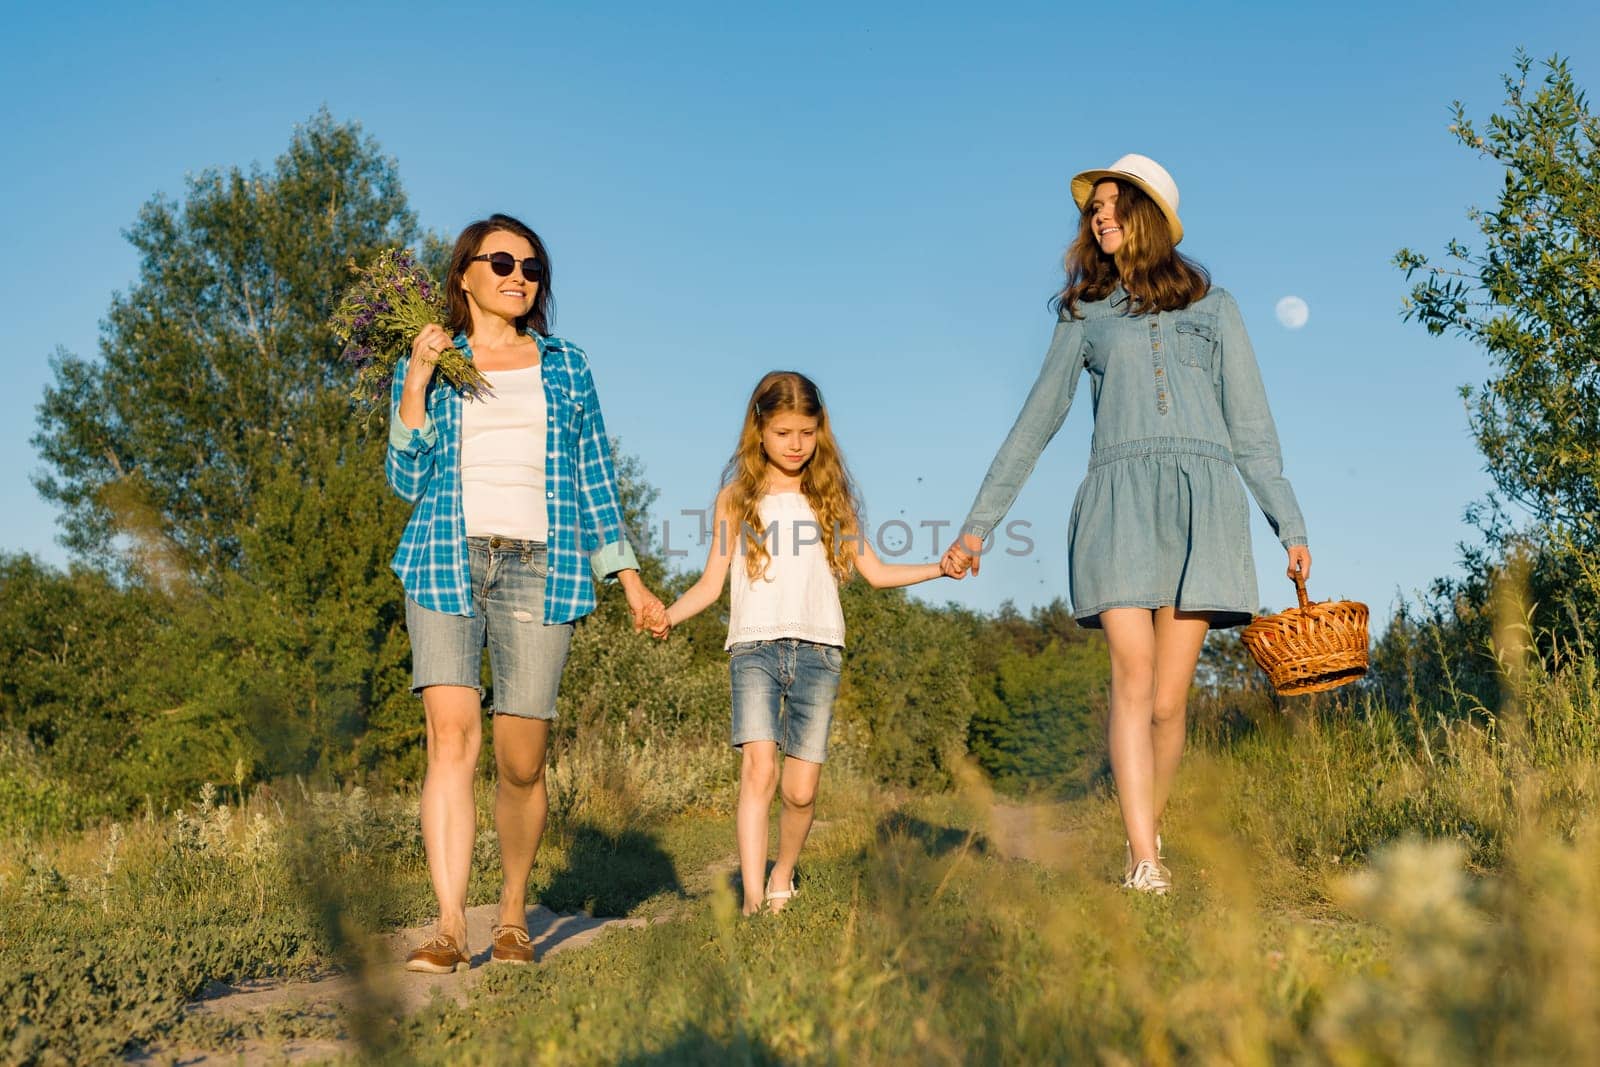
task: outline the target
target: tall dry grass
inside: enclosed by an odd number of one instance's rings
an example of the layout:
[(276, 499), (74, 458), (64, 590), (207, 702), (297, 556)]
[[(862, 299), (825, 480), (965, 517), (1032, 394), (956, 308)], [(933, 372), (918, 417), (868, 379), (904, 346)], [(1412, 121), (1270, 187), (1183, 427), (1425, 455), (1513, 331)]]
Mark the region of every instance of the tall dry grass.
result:
[[(825, 775), (816, 836), (802, 860), (801, 893), (782, 915), (741, 921), (731, 887), (715, 876), (691, 891), (686, 873), (728, 853), (735, 760), (721, 739), (687, 732), (671, 743), (600, 722), (567, 738), (552, 756), (553, 828), (533, 888), (549, 903), (668, 915), (650, 902), (671, 898), (674, 920), (622, 931), (524, 972), (487, 974), (464, 1009), (442, 1004), (401, 1025), (351, 1017), (350, 1033), (380, 1024), (383, 1054), (420, 1062), (1191, 1063), (1435, 1064), (1588, 1062), (1600, 1039), (1600, 677), (1587, 649), (1553, 649), (1528, 633), (1513, 602), (1496, 632), (1505, 690), (1497, 706), (1452, 719), (1365, 699), (1294, 703), (1241, 729), (1200, 728), (1164, 830), (1179, 891), (1159, 900), (1118, 890), (1122, 846), (1114, 798), (1103, 790), (1068, 803), (1022, 808), (998, 801), (971, 769), (939, 796), (883, 790), (837, 766)], [(293, 789), (242, 796), (212, 789), (180, 813), (148, 816), (74, 837), (13, 839), (0, 858), (0, 965), (18, 979), (0, 992), (0, 1060), (70, 1062), (110, 1058), (134, 1044), (190, 1035), (181, 1005), (210, 981), (308, 972), (361, 958), (366, 933), (431, 916), (413, 795)], [(498, 871), (484, 790), (473, 900), (493, 900)]]
[[(1495, 713), (1450, 721), (1362, 702), (1291, 705), (1277, 723), (1199, 744), (1186, 764), (1165, 834), (1180, 889), (1168, 898), (1143, 898), (1117, 889), (1122, 847), (1113, 797), (1103, 793), (1065, 804), (1021, 809), (996, 800), (976, 773), (964, 774), (955, 793), (931, 797), (866, 789), (833, 815), (802, 863), (801, 893), (782, 915), (742, 921), (727, 886), (681, 922), (615, 933), (578, 958), (555, 958), (537, 972), (489, 976), (471, 1005), (412, 1020), (400, 1047), (425, 1062), (666, 1063), (796, 1063), (1419, 1064), (1588, 1062), (1600, 1036), (1600, 820), (1594, 789), (1600, 769), (1600, 683), (1591, 659), (1531, 655), (1526, 645)], [(1507, 630), (1501, 654), (1519, 654)]]

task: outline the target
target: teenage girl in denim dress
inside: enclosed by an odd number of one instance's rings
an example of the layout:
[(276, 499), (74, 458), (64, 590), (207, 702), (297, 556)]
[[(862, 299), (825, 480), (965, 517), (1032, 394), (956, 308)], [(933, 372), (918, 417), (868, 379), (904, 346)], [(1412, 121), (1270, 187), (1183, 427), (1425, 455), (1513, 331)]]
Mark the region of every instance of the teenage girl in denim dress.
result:
[(1065, 255), (1066, 283), (1056, 301), (1060, 319), (1042, 369), (1009, 435), (995, 457), (945, 564), (977, 573), (983, 540), (1003, 518), (1043, 450), (1067, 416), (1082, 370), (1090, 372), (1095, 428), (1088, 469), (1069, 522), (1069, 582), (1074, 615), (1083, 626), (1104, 629), (1111, 657), (1110, 758), (1128, 842), (1123, 884), (1144, 892), (1165, 893), (1173, 878), (1162, 862), (1158, 831), (1184, 745), (1186, 699), (1207, 629), (1245, 624), (1258, 604), (1242, 477), (1288, 553), (1289, 573), (1308, 577), (1311, 563), (1303, 517), (1283, 470), (1279, 443), (1258, 368), (1235, 300), (1175, 248), (1183, 236), (1176, 185), (1165, 170), (1145, 156), (1128, 155), (1106, 168), (1075, 176), (1071, 190), (1081, 213), (1078, 234)]
[[(738, 445), (724, 473), (706, 567), (698, 581), (667, 609), (665, 619), (651, 629), (657, 637), (716, 602), (731, 572), (732, 588), (728, 639), (732, 695), (732, 744), (742, 752), (736, 829), (747, 916), (763, 908), (780, 911), (794, 894), (794, 867), (813, 820), (814, 803), (840, 678), (845, 631), (837, 584), (854, 570), (876, 588), (900, 587), (940, 577), (942, 564), (886, 564), (879, 559), (861, 527), (856, 495), (816, 386), (798, 372), (767, 373), (746, 404)], [(768, 879), (766, 870), (769, 811), (779, 780), (778, 749), (784, 753), (778, 854)]]

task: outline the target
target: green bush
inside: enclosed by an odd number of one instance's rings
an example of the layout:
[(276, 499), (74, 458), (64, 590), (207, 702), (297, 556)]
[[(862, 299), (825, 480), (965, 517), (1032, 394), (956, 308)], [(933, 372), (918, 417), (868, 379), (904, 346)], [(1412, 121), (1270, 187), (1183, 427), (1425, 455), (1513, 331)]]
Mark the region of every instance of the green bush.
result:
[(833, 741), (844, 760), (885, 782), (916, 787), (941, 787), (951, 782), (951, 772), (966, 753), (966, 734), (973, 703), (971, 659), (962, 649), (952, 650), (952, 614), (908, 598), (902, 590), (875, 590), (857, 579), (842, 586), (841, 595), (848, 635), (843, 674), (833, 722)]
[(58, 833), (82, 827), (87, 815), (99, 807), (95, 804), (85, 805), (70, 786), (53, 775), (27, 738), (4, 732), (0, 737), (0, 841), (12, 842), (18, 838)]
[(1076, 626), (1059, 601), (1024, 620), (1008, 607), (986, 624), (974, 643), (974, 656), (978, 663), (973, 684), (975, 706), (968, 737), (972, 755), (1001, 789), (1014, 792), (1040, 788), (1082, 793), (1103, 769), (1105, 695), (1109, 680), (1109, 665), (1102, 638)]

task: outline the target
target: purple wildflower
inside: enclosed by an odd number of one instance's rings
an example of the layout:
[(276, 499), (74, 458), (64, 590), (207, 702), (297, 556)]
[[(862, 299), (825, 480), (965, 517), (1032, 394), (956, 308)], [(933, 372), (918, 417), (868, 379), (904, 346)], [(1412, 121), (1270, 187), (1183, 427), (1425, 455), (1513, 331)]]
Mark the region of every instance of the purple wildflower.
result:
[[(442, 288), (419, 263), (411, 250), (385, 249), (366, 267), (356, 267), (354, 284), (344, 293), (328, 324), (344, 344), (339, 356), (354, 372), (352, 398), (370, 413), (385, 410), (397, 364), (409, 350), (413, 338), (426, 324), (439, 322), (443, 316)], [(459, 388), (469, 392), (479, 389), (483, 379), (461, 353), (451, 348), (440, 360), (440, 373)]]

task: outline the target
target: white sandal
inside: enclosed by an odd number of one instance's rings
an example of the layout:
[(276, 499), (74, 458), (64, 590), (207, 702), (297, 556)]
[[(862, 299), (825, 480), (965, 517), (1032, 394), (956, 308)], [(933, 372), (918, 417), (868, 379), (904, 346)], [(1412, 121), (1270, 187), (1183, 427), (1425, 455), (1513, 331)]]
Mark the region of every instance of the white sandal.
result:
[(773, 890), (769, 883), (764, 896), (763, 907), (769, 910), (772, 903), (776, 901), (787, 902), (797, 894), (794, 875), (792, 872), (787, 890)]

